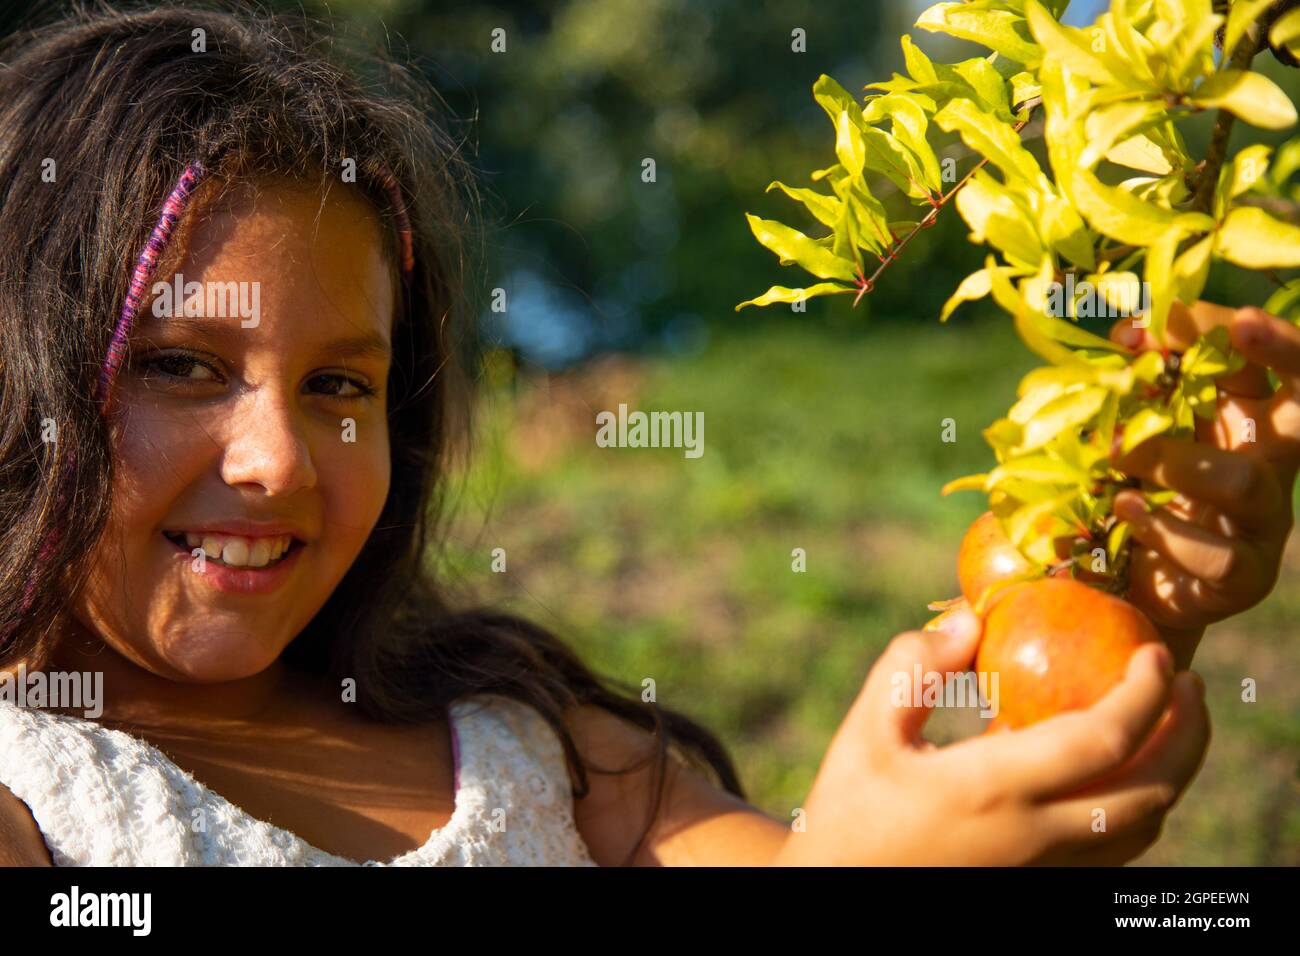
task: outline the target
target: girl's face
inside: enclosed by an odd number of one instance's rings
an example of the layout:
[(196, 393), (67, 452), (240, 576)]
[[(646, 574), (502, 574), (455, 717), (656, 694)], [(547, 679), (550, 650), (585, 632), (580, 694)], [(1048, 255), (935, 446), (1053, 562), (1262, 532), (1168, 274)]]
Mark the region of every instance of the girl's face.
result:
[[(130, 365), (123, 365), (112, 400), (122, 413), (113, 513), (96, 570), (76, 609), (76, 619), (124, 656), (160, 676), (199, 683), (251, 677), (268, 667), (320, 609), (363, 547), (385, 504), (390, 478), (386, 393), (395, 291), (378, 218), (366, 201), (337, 187), (327, 196), (286, 182), (245, 190), (194, 221), (179, 272), (188, 288), (175, 311), (203, 314), (174, 316), (164, 295), (146, 299), (132, 335)], [(154, 281), (175, 285), (175, 275), (159, 274)]]

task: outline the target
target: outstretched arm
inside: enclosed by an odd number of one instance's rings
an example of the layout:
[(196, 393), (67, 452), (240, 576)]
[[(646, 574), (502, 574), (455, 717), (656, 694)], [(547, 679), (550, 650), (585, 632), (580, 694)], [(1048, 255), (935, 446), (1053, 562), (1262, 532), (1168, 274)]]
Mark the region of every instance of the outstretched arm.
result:
[(38, 827), (28, 807), (5, 786), (0, 783), (0, 866), (14, 867), (19, 866), (53, 866), (52, 860)]

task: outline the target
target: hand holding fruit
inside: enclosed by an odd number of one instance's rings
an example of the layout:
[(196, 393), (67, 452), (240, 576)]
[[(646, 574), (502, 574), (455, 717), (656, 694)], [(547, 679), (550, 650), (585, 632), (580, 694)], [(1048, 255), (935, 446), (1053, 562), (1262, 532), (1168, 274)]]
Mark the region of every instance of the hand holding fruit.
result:
[[(1138, 493), (1129, 491), (1116, 497), (1115, 514), (1131, 524), (1135, 543), (1130, 561), (1128, 598), (1147, 614), (1173, 648), (1179, 669), (1188, 666), (1205, 626), (1248, 609), (1261, 601), (1276, 583), (1286, 541), (1293, 524), (1293, 490), (1300, 465), (1300, 329), (1254, 307), (1236, 310), (1200, 301), (1189, 309), (1176, 303), (1169, 317), (1166, 347), (1179, 352), (1215, 326), (1228, 327), (1233, 345), (1249, 362), (1240, 372), (1219, 381), (1219, 408), (1214, 421), (1198, 420), (1196, 443), (1157, 436), (1138, 446), (1118, 463), (1127, 473), (1179, 491), (1179, 499), (1148, 514)], [(1125, 319), (1112, 330), (1112, 338), (1137, 352), (1159, 347), (1150, 334)], [(1282, 384), (1275, 391), (1266, 370), (1271, 368)]]
[[(893, 698), (894, 674), (911, 675), (918, 664), (924, 672), (956, 673), (970, 668), (979, 636), (979, 621), (965, 608), (954, 608), (943, 631), (913, 632), (897, 636), (878, 660), (827, 751), (805, 804), (806, 830), (789, 834), (773, 865), (921, 865), (1118, 864), (1136, 857), (1158, 838), (1165, 816), (1196, 774), (1208, 746), (1209, 724), (1199, 679), (1187, 672), (1174, 676), (1168, 651), (1157, 641), (1141, 648), (1128, 660), (1123, 680), (1091, 707), (1064, 714), (1012, 734), (987, 734), (938, 749), (920, 738), (929, 710), (919, 700), (900, 707)], [(1099, 810), (1104, 811), (1105, 831), (1095, 829)]]

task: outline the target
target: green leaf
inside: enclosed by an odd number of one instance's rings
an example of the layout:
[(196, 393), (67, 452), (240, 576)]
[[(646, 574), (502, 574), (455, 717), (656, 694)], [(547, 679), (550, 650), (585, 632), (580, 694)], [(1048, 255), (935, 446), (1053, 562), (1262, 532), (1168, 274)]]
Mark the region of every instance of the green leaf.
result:
[(1087, 484), (1090, 478), (1087, 474), (1067, 463), (1046, 455), (1038, 454), (1014, 459), (994, 469), (988, 476), (986, 483), (986, 490), (993, 490), (1006, 479), (1015, 479), (1028, 482), (1053, 485)]
[(1087, 227), (1075, 208), (1067, 200), (1045, 195), (1040, 215), (1040, 233), (1051, 249), (1080, 267), (1090, 270), (1095, 267), (1095, 250), (1096, 236)]
[(829, 179), (833, 185), (836, 181), (847, 178), (847, 174), (842, 165), (837, 163), (832, 166), (819, 170), (813, 171), (810, 175), (810, 179), (814, 182), (818, 182), (824, 179)]
[(834, 283), (821, 283), (805, 288), (793, 289), (781, 286), (774, 286), (761, 296), (741, 303), (734, 308), (736, 312), (747, 306), (765, 306), (775, 303), (791, 303), (819, 296), (857, 292), (853, 286), (845, 286)]
[(1245, 206), (1231, 209), (1216, 235), (1215, 252), (1220, 257), (1245, 268), (1258, 269), (1300, 266), (1300, 228), (1278, 221), (1260, 208)]
[(807, 236), (777, 221), (765, 220), (747, 213), (746, 217), (756, 239), (767, 248), (779, 255), (783, 262), (796, 263), (819, 278), (853, 281), (857, 273), (854, 262), (836, 256)]
[(1096, 386), (1086, 386), (1075, 391), (1067, 392), (1048, 402), (1023, 426), (1024, 434), (1017, 452), (1024, 453), (1040, 447), (1055, 438), (1066, 429), (1083, 425), (1097, 415), (1109, 393), (1107, 389)]
[(874, 123), (885, 117), (891, 118), (893, 137), (909, 149), (919, 161), (925, 184), (930, 191), (942, 193), (942, 175), (937, 157), (927, 140), (928, 120), (915, 95), (895, 93), (879, 97), (869, 101), (863, 115), (865, 123)]
[[(945, 322), (960, 305), (966, 302), (979, 300), (989, 295), (991, 288), (991, 277), (988, 269), (981, 269), (963, 279), (954, 293), (945, 303), (940, 314), (940, 321)], [(1007, 272), (1014, 271), (1007, 268)]]
[(834, 227), (840, 216), (840, 201), (833, 197), (805, 188), (792, 188), (778, 181), (773, 181), (764, 192), (769, 192), (775, 188), (779, 188), (789, 197), (803, 204), (819, 221), (828, 226)]
[(1174, 168), (1164, 150), (1149, 137), (1144, 134), (1140, 134), (1117, 144), (1107, 152), (1106, 159), (1115, 164), (1164, 176), (1172, 172)]
[(1294, 125), (1297, 120), (1297, 112), (1289, 97), (1268, 77), (1253, 71), (1227, 70), (1212, 75), (1199, 86), (1190, 98), (1191, 102), (1201, 107), (1225, 109), (1252, 125), (1267, 129), (1282, 129)]
[(893, 136), (879, 129), (868, 127), (862, 132), (862, 142), (865, 150), (864, 161), (865, 168), (884, 175), (904, 194), (917, 199), (923, 199), (928, 193), (922, 181), (923, 177), (914, 154)]
[(915, 44), (911, 39), (910, 35), (904, 34), (901, 39), (901, 45), (904, 57), (905, 65), (911, 77), (918, 83), (929, 84), (937, 83), (938, 77), (937, 73), (931, 61)]
[(1013, 76), (1011, 80), (1012, 86), (1010, 100), (1013, 108), (1021, 107), (1030, 100), (1042, 96), (1042, 86), (1035, 75), (1027, 72), (1023, 72)]
[[(1300, 7), (1288, 11), (1278, 18), (1270, 29), (1269, 40), (1273, 46), (1286, 48), (1293, 56), (1300, 51)], [(1256, 0), (1257, 3), (1264, 0)]]
[(940, 491), (942, 497), (958, 491), (975, 490), (983, 491), (988, 476), (984, 474), (975, 474), (955, 479), (945, 484)]
[(859, 239), (867, 249), (877, 255), (894, 244), (894, 239), (887, 225), (887, 214), (882, 204), (869, 192), (863, 179), (851, 180), (845, 179), (834, 187), (842, 202), (853, 207), (855, 221), (859, 229)]
[(968, 83), (978, 96), (982, 105), (1001, 120), (1008, 121), (1013, 120), (1007, 82), (986, 58), (974, 58), (955, 65), (954, 71)]
[(1214, 212), (1217, 218), (1222, 218), (1226, 211), (1230, 200), (1250, 190), (1266, 178), (1272, 148), (1265, 144), (1254, 144), (1244, 148), (1237, 153), (1222, 171), (1216, 192)]
[[(1102, 107), (1089, 114), (1084, 124), (1088, 142), (1079, 161), (1090, 170), (1103, 158), (1131, 167), (1164, 175), (1172, 168), (1160, 150), (1147, 140), (1153, 155), (1145, 149), (1128, 145), (1143, 128), (1165, 116), (1166, 111), (1162, 104), (1148, 101), (1117, 103)], [(1139, 160), (1136, 166), (1132, 160)]]
[(1023, 272), (1037, 268), (1043, 257), (1043, 248), (1027, 215), (1005, 188), (981, 170), (975, 174), (957, 194), (955, 200), (958, 211), (971, 230), (971, 240), (977, 243), (988, 243), (1000, 251)]
[(1092, 228), (1120, 242), (1138, 246), (1150, 246), (1174, 228), (1188, 232), (1209, 232), (1216, 225), (1211, 217), (1198, 213), (1181, 213), (1146, 202), (1124, 190), (1104, 185), (1092, 173), (1076, 168), (1072, 181), (1072, 193), (1077, 206)]
[(1174, 417), (1165, 412), (1149, 407), (1142, 407), (1130, 416), (1125, 423), (1121, 443), (1121, 455), (1126, 455), (1144, 441), (1156, 435), (1164, 433), (1174, 426)]
[(952, 101), (934, 116), (935, 124), (947, 132), (958, 132), (965, 144), (998, 167), (1007, 178), (1008, 184), (1014, 179), (1022, 180), (1035, 189), (1050, 191), (1050, 184), (1037, 161), (1024, 147), (1013, 127), (980, 108), (971, 100), (959, 99)]
[(1249, 26), (1258, 20), (1260, 15), (1273, 4), (1275, 0), (1235, 0), (1230, 8), (1225, 29), (1222, 58), (1224, 64), (1230, 61), (1239, 41)]
[(1004, 526), (1008, 536), (1027, 558), (1044, 566), (1054, 563), (1056, 558), (1053, 542), (1054, 537), (1070, 534), (1075, 530), (1075, 520), (1068, 520), (1062, 516), (1070, 514), (1070, 506), (1078, 499), (1078, 490), (1070, 489), (1057, 496), (1025, 505), (1019, 508), (1008, 517)]
[(862, 175), (866, 157), (866, 148), (864, 144), (863, 130), (856, 124), (849, 111), (841, 111), (836, 121), (837, 138), (835, 148), (837, 157), (851, 179)]
[(1183, 235), (1176, 231), (1171, 231), (1156, 241), (1148, 251), (1145, 266), (1145, 280), (1150, 291), (1151, 305), (1147, 319), (1147, 323), (1154, 338), (1163, 345), (1168, 315), (1175, 297), (1175, 257)]
[(822, 74), (813, 85), (814, 97), (827, 113), (833, 125), (838, 124), (841, 113), (847, 112), (851, 115), (861, 115), (861, 109), (854, 97), (830, 76)]
[(1293, 279), (1275, 291), (1262, 306), (1264, 311), (1290, 321), (1294, 322), (1296, 318), (1297, 308), (1300, 304), (1300, 279)]
[(1090, 38), (1081, 31), (1061, 24), (1036, 2), (1030, 0), (1026, 4), (1026, 18), (1033, 36), (1046, 56), (1055, 59), (1059, 64), (1099, 85), (1119, 85), (1132, 78), (1115, 72), (1108, 63), (1114, 64), (1120, 62), (1113, 56), (1106, 60), (1093, 51)]
[(979, 43), (1016, 62), (1028, 65), (1036, 64), (1042, 57), (1042, 51), (1031, 39), (1024, 18), (1008, 10), (982, 9), (972, 4), (947, 2), (936, 4), (922, 13), (916, 24), (920, 28)]

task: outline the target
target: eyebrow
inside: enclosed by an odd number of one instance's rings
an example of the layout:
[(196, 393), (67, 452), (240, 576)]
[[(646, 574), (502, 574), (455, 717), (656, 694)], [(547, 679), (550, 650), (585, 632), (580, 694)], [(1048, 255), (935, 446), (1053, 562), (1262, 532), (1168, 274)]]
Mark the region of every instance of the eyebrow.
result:
[[(170, 332), (194, 336), (203, 339), (234, 341), (244, 330), (238, 318), (217, 321), (180, 316), (151, 318), (137, 327), (138, 334), (146, 338)], [(341, 337), (321, 344), (316, 350), (317, 354), (350, 358), (370, 358), (382, 360), (392, 359), (391, 344), (377, 331)]]

